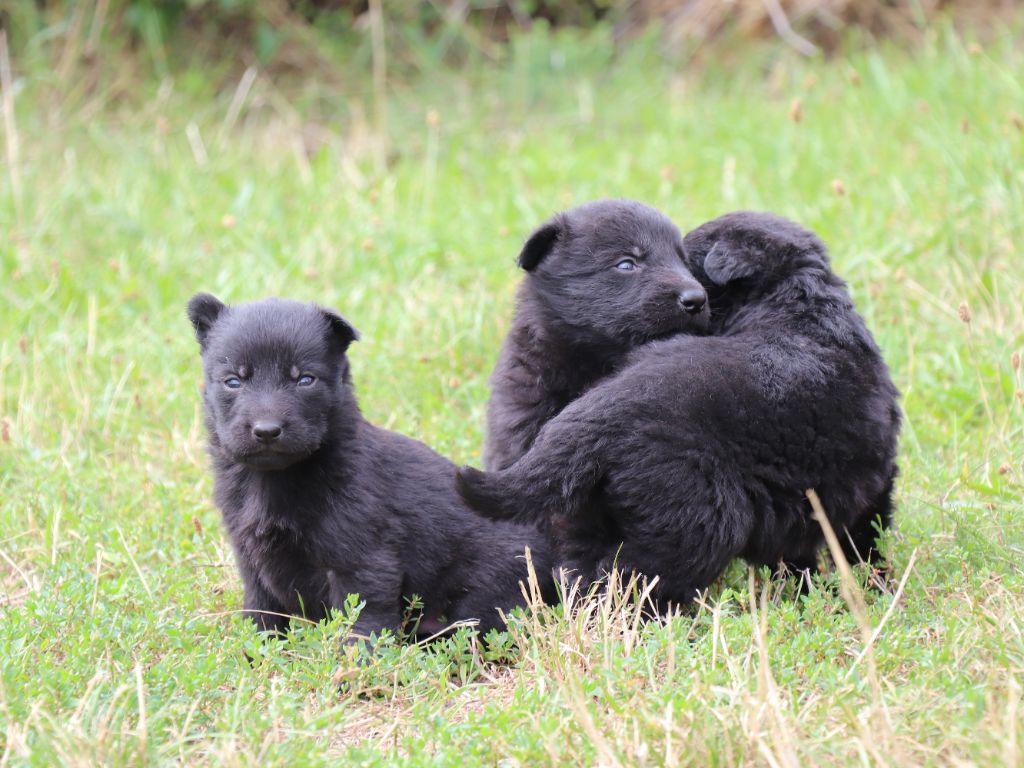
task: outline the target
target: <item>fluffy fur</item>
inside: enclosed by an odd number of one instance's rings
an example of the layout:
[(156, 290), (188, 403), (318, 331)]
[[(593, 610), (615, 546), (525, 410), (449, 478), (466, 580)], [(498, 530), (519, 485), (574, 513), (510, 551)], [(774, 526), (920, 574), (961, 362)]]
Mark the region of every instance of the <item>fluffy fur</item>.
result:
[(215, 495), (232, 542), (244, 585), (244, 606), (263, 630), (283, 630), (291, 615), (320, 620), (329, 608), (340, 608), (350, 592), (366, 603), (353, 629), (356, 636), (401, 629), (408, 598), (415, 594), (424, 601), (419, 633), (433, 633), (454, 621), (476, 620), (482, 632), (502, 625), (498, 609), (508, 610), (523, 603), (520, 581), (528, 578), (524, 550), (529, 545), (538, 575), (548, 575), (551, 567), (545, 540), (534, 528), (480, 519), (463, 505), (453, 490), (454, 465), (417, 441), (375, 427), (362, 418), (351, 385), (346, 350), (358, 334), (339, 315), (319, 307), (274, 299), (230, 307), (205, 293), (191, 299), (187, 310), (201, 348), (205, 379), (203, 398), (215, 480)]
[(702, 332), (709, 321), (705, 290), (684, 265), (682, 238), (674, 224), (657, 210), (630, 200), (604, 200), (588, 203), (557, 215), (536, 230), (525, 243), (517, 263), (527, 272), (518, 292), (517, 310), (491, 379), (492, 391), (488, 406), (484, 466), (492, 470), (508, 468), (529, 448), (543, 424), (598, 381), (619, 368), (630, 350), (647, 341), (681, 332)]
[(564, 563), (590, 580), (616, 566), (659, 578), (657, 599), (683, 605), (709, 585), (735, 556), (773, 566), (782, 561), (798, 569), (813, 567), (824, 537), (804, 494), (815, 488), (851, 560), (877, 559), (876, 530), (890, 526), (899, 422), (898, 395), (877, 347), (850, 300), (843, 282), (831, 272), (824, 245), (814, 234), (787, 220), (767, 214), (738, 212), (703, 225), (685, 237), (685, 259), (695, 274), (712, 287), (711, 337), (680, 336), (650, 344), (632, 353), (628, 366), (569, 405), (542, 429), (532, 449), (508, 470), (490, 474), (464, 467), (457, 477), (459, 492), (473, 508), (492, 517), (547, 521)]

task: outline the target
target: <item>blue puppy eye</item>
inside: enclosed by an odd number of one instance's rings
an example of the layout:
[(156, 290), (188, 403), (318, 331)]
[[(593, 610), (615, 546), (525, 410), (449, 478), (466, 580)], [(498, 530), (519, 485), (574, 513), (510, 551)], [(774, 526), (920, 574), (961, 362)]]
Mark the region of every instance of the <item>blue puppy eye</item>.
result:
[(631, 259), (624, 259), (616, 264), (615, 267), (617, 270), (624, 271), (632, 271), (636, 269), (637, 265), (635, 261)]
[(315, 377), (308, 374), (304, 374), (298, 378), (297, 383), (298, 386), (305, 386), (303, 387), (311, 386), (315, 381)]
[(224, 386), (230, 389), (237, 389), (241, 387), (243, 382), (237, 377), (234, 376), (226, 378), (223, 382)]

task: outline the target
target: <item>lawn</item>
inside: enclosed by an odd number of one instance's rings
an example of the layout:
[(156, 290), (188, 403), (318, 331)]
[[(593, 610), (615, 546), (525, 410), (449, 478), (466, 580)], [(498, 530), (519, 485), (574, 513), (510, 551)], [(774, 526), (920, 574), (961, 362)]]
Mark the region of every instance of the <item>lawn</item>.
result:
[[(883, 765), (1024, 763), (1024, 378), (1019, 365), (1024, 346), (1024, 53), (1008, 31), (979, 45), (938, 29), (916, 50), (897, 46), (809, 61), (775, 44), (687, 63), (643, 39), (616, 54), (605, 41), (539, 33), (517, 40), (503, 61), (470, 72), (440, 71), (394, 79), (382, 111), (362, 71), (248, 79), (230, 67), (179, 66), (164, 80), (142, 75), (120, 54), (71, 70), (45, 66), (30, 48), (15, 50), (0, 193), (0, 764), (320, 764)], [(199, 403), (200, 366), (183, 306), (201, 289), (233, 302), (274, 295), (317, 301), (342, 312), (363, 334), (350, 353), (363, 413), (378, 424), (418, 437), (459, 463), (479, 463), (489, 373), (512, 311), (518, 246), (552, 211), (604, 195), (638, 198), (664, 210), (684, 231), (728, 209), (768, 208), (819, 231), (890, 363), (905, 412), (896, 530), (887, 538), (894, 582), (849, 605), (834, 575), (821, 575), (807, 596), (736, 562), (695, 610), (664, 623), (640, 623), (629, 604), (574, 596), (569, 605), (524, 616), (489, 648), (465, 633), (429, 648), (388, 646), (362, 669), (337, 654), (345, 615), (264, 644), (240, 614), (241, 586), (212, 496)]]

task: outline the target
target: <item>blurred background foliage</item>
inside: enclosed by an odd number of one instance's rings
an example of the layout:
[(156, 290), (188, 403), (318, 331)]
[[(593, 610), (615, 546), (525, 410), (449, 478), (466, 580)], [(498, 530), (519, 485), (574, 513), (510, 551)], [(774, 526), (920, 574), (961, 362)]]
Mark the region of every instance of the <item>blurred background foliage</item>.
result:
[[(349, 65), (370, 64), (374, 49), (387, 50), (389, 75), (432, 70), (442, 66), (469, 66), (478, 61), (501, 59), (514, 37), (542, 25), (552, 30), (603, 30), (618, 49), (640, 34), (656, 33), (666, 54), (686, 61), (699, 56), (709, 41), (779, 38), (804, 55), (831, 55), (841, 49), (890, 38), (912, 42), (939, 18), (982, 35), (986, 29), (1013, 17), (1019, 6), (1014, 0), (565, 0), (174, 0), (8, 0), (0, 6), (0, 21), (19, 59), (46, 57), (67, 71), (111, 51), (138, 53), (138, 65), (163, 76), (173, 69), (199, 60), (258, 67), (278, 73), (335, 67), (341, 54)], [(713, 46), (716, 58), (729, 46)]]

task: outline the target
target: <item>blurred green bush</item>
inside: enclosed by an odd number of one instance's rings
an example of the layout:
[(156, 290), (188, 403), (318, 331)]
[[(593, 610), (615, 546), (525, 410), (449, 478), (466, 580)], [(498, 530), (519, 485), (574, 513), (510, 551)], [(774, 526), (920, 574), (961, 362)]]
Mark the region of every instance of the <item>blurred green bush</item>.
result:
[(779, 37), (806, 54), (832, 50), (856, 32), (859, 40), (873, 41), (883, 37), (914, 38), (938, 16), (947, 15), (959, 23), (982, 28), (1021, 14), (1017, 0), (682, 0), (322, 0), (10, 0), (0, 5), (0, 22), (16, 50), (58, 46), (71, 40), (84, 51), (96, 53), (101, 46), (144, 48), (159, 71), (176, 58), (210, 54), (251, 64), (302, 68), (328, 49), (341, 49), (359, 59), (369, 57), (369, 30), (376, 25), (387, 45), (392, 69), (405, 65), (421, 68), (464, 61), (475, 56), (499, 58), (503, 41), (540, 23), (554, 28), (604, 26), (619, 41), (654, 26), (669, 46), (696, 45), (724, 34), (748, 38)]

